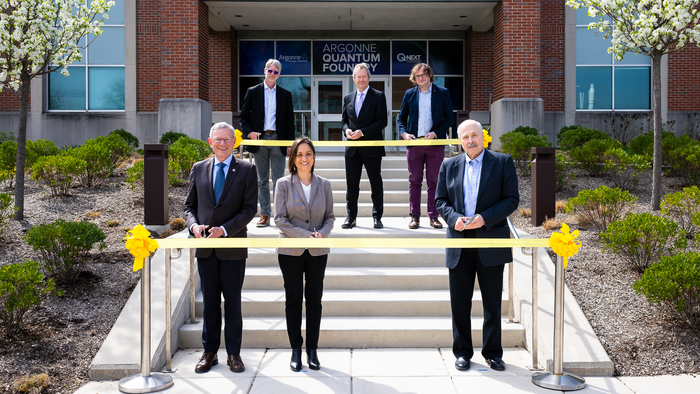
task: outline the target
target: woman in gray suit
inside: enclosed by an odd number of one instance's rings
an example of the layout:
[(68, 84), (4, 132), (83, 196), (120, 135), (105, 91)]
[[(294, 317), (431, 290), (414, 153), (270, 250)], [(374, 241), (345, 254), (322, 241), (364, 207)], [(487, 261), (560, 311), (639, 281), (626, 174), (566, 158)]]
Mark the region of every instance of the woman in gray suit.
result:
[[(328, 237), (334, 225), (333, 200), (330, 181), (314, 174), (315, 150), (311, 141), (306, 137), (300, 137), (294, 141), (290, 151), (288, 166), (290, 175), (278, 180), (275, 195), (275, 222), (282, 238), (319, 238)], [(306, 349), (309, 368), (316, 370), (320, 368), (317, 352), (322, 310), (321, 300), (323, 291), (323, 283), (329, 248), (277, 248), (279, 264), (283, 275), (286, 299), (285, 310), (287, 330), (292, 350), (290, 367), (294, 372), (302, 369), (301, 354), (302, 338), (301, 331), (303, 295), (306, 297)], [(306, 288), (304, 293), (304, 276)]]

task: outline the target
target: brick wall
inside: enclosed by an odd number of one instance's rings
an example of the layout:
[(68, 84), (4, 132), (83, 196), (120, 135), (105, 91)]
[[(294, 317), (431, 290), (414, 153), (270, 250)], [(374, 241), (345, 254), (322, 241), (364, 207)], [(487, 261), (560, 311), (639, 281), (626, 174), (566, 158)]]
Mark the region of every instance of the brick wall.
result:
[(526, 0), (522, 1), (510, 0), (504, 0), (494, 8), (494, 101), (504, 98), (540, 98), (540, 78), (541, 70), (540, 61), (541, 57), (540, 52), (541, 41), (540, 32), (540, 0)]
[[(16, 94), (16, 93), (20, 95), (21, 91), (15, 92), (10, 89), (4, 89), (0, 94), (0, 111), (20, 111), (20, 98)], [(30, 95), (30, 103), (31, 101), (31, 93)]]
[(489, 97), (494, 91), (494, 65), (493, 61), (494, 47), (494, 34), (491, 32), (473, 32), (471, 35), (471, 53), (470, 57), (471, 71), (471, 89), (468, 91), (471, 92), (471, 107), (467, 109), (474, 111), (489, 111)]
[(227, 31), (225, 32), (218, 32), (210, 31), (209, 40), (209, 98), (213, 111), (232, 111), (232, 95), (231, 68), (233, 64), (231, 61), (231, 33)]
[(203, 1), (199, 1), (198, 6), (198, 47), (199, 73), (198, 77), (199, 81), (199, 86), (198, 90), (199, 94), (198, 98), (209, 101), (209, 32), (208, 11), (208, 7)]
[(137, 0), (136, 5), (137, 31), (137, 111), (149, 111), (154, 112), (158, 110), (158, 101), (161, 96), (160, 84), (161, 80), (161, 65), (160, 61), (161, 53), (161, 5), (160, 1), (146, 0)]
[(236, 29), (230, 28), (231, 58), (231, 75), (232, 109), (234, 112), (238, 112), (238, 55), (238, 41)]
[(669, 55), (668, 65), (668, 111), (700, 111), (700, 73), (697, 68), (700, 63), (700, 48), (693, 43), (682, 50)]
[(559, 0), (541, 0), (541, 56), (540, 60), (541, 74), (541, 88), (540, 92), (541, 96), (544, 101), (544, 111), (564, 111), (564, 11), (566, 6)]

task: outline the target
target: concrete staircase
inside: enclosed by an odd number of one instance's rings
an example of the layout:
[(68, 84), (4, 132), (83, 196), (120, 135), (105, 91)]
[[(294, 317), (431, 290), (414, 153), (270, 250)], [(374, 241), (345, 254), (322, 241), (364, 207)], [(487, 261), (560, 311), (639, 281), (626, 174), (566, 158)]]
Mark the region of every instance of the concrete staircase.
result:
[[(326, 348), (411, 347), (450, 347), (452, 342), (451, 319), (448, 284), (448, 272), (444, 265), (444, 249), (414, 249), (397, 247), (385, 249), (333, 249), (329, 257), (324, 284), (323, 315), (319, 346)], [(429, 228), (425, 204), (426, 194), (424, 183), (423, 198), (422, 227), (417, 230), (408, 230), (408, 174), (404, 153), (385, 156), (382, 165), (385, 193), (384, 229), (372, 229), (370, 189), (365, 173), (361, 182), (358, 227), (347, 231), (340, 227), (346, 216), (344, 159), (341, 154), (318, 153), (315, 172), (331, 181), (334, 194), (336, 222), (331, 237), (432, 237), (445, 238), (445, 231)], [(249, 250), (242, 300), (244, 323), (243, 348), (285, 348), (289, 346), (285, 324), (283, 279), (277, 263), (277, 256), (272, 248)], [(185, 324), (179, 329), (179, 348), (201, 348), (202, 314), (201, 292), (196, 295), (196, 314), (198, 322), (194, 324)], [(503, 332), (503, 347), (524, 346), (526, 334), (522, 325), (508, 322), (504, 317)], [(482, 336), (483, 310), (477, 284), (473, 302), (473, 338), (475, 346), (481, 346)], [(252, 222), (249, 226), (249, 237), (278, 237), (278, 231), (274, 224), (267, 228), (259, 229)], [(503, 312), (507, 313), (507, 294), (503, 294)]]

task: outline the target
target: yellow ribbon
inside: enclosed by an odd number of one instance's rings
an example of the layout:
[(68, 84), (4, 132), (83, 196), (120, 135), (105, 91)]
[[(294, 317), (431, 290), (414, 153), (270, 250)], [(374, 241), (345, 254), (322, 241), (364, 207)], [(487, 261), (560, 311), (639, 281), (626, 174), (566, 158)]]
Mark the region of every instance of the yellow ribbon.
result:
[(566, 269), (568, 258), (576, 254), (582, 246), (581, 242), (575, 240), (579, 234), (580, 231), (576, 230), (571, 233), (569, 231), (569, 227), (565, 222), (561, 229), (561, 233), (553, 233), (549, 239), (549, 244), (550, 246), (556, 254), (563, 257), (563, 265)]
[(484, 147), (488, 147), (491, 142), (492, 142), (492, 138), (489, 134), (488, 130), (484, 129), (483, 128), (484, 142)]
[(235, 129), (234, 137), (235, 137), (234, 149), (235, 149), (240, 145), (243, 140), (241, 131), (237, 129)]
[(150, 232), (145, 228), (139, 224), (127, 233), (127, 235), (124, 239), (126, 242), (126, 247), (135, 258), (134, 260), (133, 271), (135, 272), (143, 268), (143, 263), (145, 258), (149, 257), (151, 253), (155, 251), (158, 247), (158, 242), (150, 238)]
[[(418, 139), (416, 140), (407, 140), (375, 141), (313, 141), (314, 147), (365, 147), (388, 146), (423, 146), (456, 145), (461, 145), (460, 139)], [(294, 141), (286, 140), (252, 140), (246, 139), (241, 141), (243, 145), (252, 146), (291, 146)]]

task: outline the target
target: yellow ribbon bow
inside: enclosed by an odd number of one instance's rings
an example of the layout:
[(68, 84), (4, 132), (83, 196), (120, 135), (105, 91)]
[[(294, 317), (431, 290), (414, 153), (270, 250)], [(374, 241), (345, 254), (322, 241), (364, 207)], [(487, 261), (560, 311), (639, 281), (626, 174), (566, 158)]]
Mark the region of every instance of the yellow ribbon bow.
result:
[(556, 254), (563, 257), (563, 265), (565, 269), (567, 265), (567, 259), (577, 253), (582, 245), (580, 241), (575, 240), (579, 234), (578, 229), (570, 233), (568, 224), (564, 223), (561, 229), (561, 233), (552, 233), (549, 242), (550, 246)]
[(242, 140), (242, 133), (240, 130), (236, 129), (235, 128), (234, 138), (235, 136), (235, 141), (233, 149), (236, 149), (240, 144)]
[(150, 232), (145, 228), (139, 224), (127, 233), (127, 235), (124, 239), (126, 242), (126, 247), (135, 258), (133, 267), (133, 271), (135, 272), (143, 268), (143, 260), (158, 248), (158, 242), (150, 238)]
[(492, 138), (489, 134), (488, 130), (484, 129), (483, 128), (484, 142), (484, 147), (488, 147), (492, 140)]

